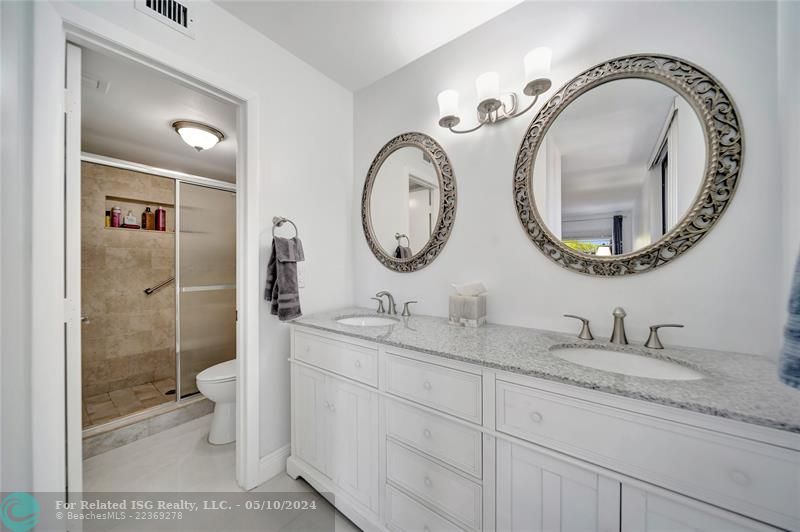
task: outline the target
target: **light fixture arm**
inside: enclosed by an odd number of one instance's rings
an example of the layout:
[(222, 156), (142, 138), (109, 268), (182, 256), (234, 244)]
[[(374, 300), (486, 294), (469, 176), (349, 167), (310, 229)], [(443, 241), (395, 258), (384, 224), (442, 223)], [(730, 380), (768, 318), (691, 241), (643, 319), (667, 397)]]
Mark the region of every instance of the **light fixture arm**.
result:
[(504, 118), (515, 118), (524, 114), (530, 110), (537, 102), (540, 94), (535, 94), (533, 100), (523, 109), (513, 114), (509, 115)]
[(479, 129), (489, 121), (482, 121), (476, 126), (470, 129), (464, 130), (456, 130), (451, 126), (448, 127), (449, 130), (454, 133), (459, 134), (464, 134), (473, 132)]
[[(478, 125), (472, 128), (464, 130), (458, 130), (454, 129), (454, 125), (447, 125), (448, 129), (453, 133), (460, 134), (464, 134), (473, 132), (479, 129), (488, 123), (495, 123), (504, 120), (518, 117), (531, 110), (538, 100), (540, 94), (535, 94), (533, 100), (522, 110), (508, 114), (500, 114), (496, 111), (493, 111), (494, 115), (494, 118), (490, 118), (492, 117), (491, 113), (486, 115), (486, 119), (480, 120)], [(515, 107), (517, 99), (515, 94), (511, 93)], [(507, 106), (503, 105), (502, 108), (505, 110)]]

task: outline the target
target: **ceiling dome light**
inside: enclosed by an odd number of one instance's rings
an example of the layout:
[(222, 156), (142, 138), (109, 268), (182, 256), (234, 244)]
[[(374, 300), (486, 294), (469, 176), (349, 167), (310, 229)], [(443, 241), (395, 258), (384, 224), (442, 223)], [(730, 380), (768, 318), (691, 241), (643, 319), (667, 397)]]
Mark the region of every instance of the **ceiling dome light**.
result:
[(177, 120), (171, 125), (180, 136), (184, 142), (198, 151), (202, 151), (212, 148), (225, 137), (222, 132), (210, 126), (196, 122), (187, 120)]

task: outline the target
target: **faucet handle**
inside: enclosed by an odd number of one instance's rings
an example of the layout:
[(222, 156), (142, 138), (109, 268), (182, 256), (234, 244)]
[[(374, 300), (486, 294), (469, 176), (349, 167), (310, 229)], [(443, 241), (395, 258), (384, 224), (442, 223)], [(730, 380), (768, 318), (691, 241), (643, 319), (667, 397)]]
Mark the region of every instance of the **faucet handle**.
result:
[(582, 323), (582, 328), (579, 334), (578, 333), (578, 338), (585, 340), (593, 340), (594, 338), (591, 332), (589, 325), (589, 320), (583, 317), (571, 314), (563, 314), (564, 317), (572, 318), (580, 320)]
[(377, 301), (378, 301), (378, 307), (376, 312), (380, 314), (381, 314), (386, 312), (384, 307), (383, 300), (382, 298), (377, 297), (373, 297), (370, 299)]
[(410, 317), (411, 315), (409, 307), (410, 304), (414, 304), (418, 303), (418, 301), (412, 300), (413, 301), (408, 301), (404, 303), (403, 310), (401, 314), (402, 316), (406, 317)]
[(685, 326), (681, 324), (658, 324), (650, 326), (650, 331), (649, 336), (644, 346), (653, 349), (663, 349), (664, 347), (660, 340), (658, 333), (658, 329), (665, 327), (669, 327), (682, 328)]

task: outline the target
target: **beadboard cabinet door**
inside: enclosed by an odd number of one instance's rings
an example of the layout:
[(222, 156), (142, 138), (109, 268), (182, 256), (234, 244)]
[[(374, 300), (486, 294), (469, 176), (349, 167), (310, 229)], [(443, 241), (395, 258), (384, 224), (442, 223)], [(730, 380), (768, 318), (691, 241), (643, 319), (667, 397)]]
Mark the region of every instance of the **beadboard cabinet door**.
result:
[(667, 498), (645, 490), (622, 484), (622, 497), (621, 528), (622, 532), (751, 532), (758, 530), (775, 530), (769, 527), (763, 526), (714, 507), (695, 502), (691, 504), (688, 498), (684, 503), (677, 497)]
[(501, 532), (530, 532), (537, 531), (560, 532), (618, 532), (620, 528), (620, 483), (601, 476), (593, 472), (507, 441), (497, 440), (496, 489), (496, 531)]
[(329, 468), (335, 483), (360, 503), (375, 512), (379, 510), (379, 403), (377, 394), (361, 387), (336, 378), (328, 377), (328, 393), (330, 409), (330, 426), (331, 463)]
[(329, 430), (329, 411), (328, 406), (326, 376), (322, 373), (303, 366), (296, 365), (293, 369), (292, 399), (293, 405), (294, 443), (294, 451), (299, 458), (315, 468), (326, 476), (330, 477), (327, 434)]

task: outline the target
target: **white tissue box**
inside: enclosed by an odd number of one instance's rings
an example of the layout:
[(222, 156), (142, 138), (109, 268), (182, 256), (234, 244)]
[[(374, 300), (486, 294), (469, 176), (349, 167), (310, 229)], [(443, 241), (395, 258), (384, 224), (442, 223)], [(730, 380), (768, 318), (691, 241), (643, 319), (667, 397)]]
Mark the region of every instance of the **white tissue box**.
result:
[(449, 299), (449, 323), (456, 325), (470, 327), (480, 327), (486, 323), (486, 295), (469, 296), (463, 295), (451, 295)]

